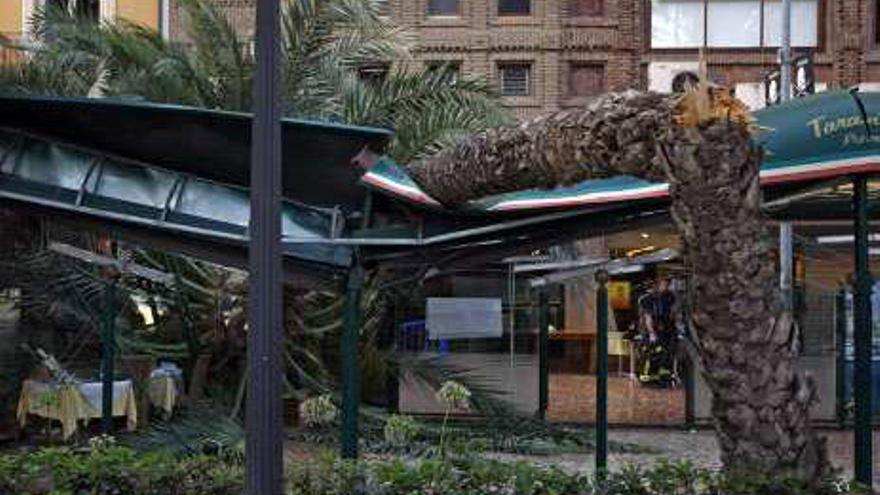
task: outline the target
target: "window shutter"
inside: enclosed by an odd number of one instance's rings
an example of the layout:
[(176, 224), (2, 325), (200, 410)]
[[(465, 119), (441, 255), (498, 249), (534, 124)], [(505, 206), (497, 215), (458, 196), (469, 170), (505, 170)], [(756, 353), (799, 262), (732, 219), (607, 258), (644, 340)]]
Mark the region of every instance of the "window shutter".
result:
[(577, 16), (600, 17), (605, 15), (604, 9), (605, 7), (604, 0), (572, 0), (571, 7), (571, 16)]
[(605, 89), (605, 66), (597, 64), (578, 64), (571, 67), (569, 73), (569, 96), (575, 97), (592, 96), (602, 94)]

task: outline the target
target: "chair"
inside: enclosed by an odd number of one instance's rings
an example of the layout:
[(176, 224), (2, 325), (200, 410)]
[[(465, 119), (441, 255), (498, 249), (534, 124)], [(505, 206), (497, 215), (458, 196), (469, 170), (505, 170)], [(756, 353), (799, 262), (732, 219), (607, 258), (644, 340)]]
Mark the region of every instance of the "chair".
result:
[(613, 356), (617, 358), (617, 373), (621, 375), (622, 369), (622, 365), (624, 357), (629, 357), (629, 371), (628, 376), (635, 379), (635, 355), (633, 351), (633, 344), (631, 340), (625, 338), (625, 332), (609, 332), (608, 337), (608, 356)]

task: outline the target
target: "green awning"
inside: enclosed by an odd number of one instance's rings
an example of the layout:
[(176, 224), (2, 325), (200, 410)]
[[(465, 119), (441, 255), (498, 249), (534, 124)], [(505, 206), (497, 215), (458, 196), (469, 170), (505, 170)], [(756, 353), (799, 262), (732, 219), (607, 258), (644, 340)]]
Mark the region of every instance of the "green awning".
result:
[[(761, 171), (762, 184), (768, 187), (831, 178), (843, 175), (880, 171), (880, 93), (858, 93), (837, 91), (818, 94), (754, 112), (757, 124), (766, 129), (754, 137), (767, 153)], [(548, 190), (527, 190), (497, 195), (472, 201), (462, 209), (474, 212), (533, 211), (551, 208), (585, 207), (606, 204), (619, 204), (651, 198), (662, 198), (668, 195), (666, 184), (653, 183), (632, 177), (615, 177), (610, 179), (585, 181), (576, 185)], [(411, 203), (435, 209), (442, 209), (441, 205), (420, 188), (407, 174), (404, 168), (386, 159), (378, 162), (361, 180), (365, 185)]]
[[(250, 115), (173, 106), (90, 99), (24, 98), (0, 98), (0, 198), (53, 210), (190, 238), (247, 246)], [(283, 124), (284, 172), (282, 235), (296, 242), (284, 242), (285, 255), (303, 262), (343, 268), (350, 263), (351, 247), (320, 242), (341, 235), (347, 213), (361, 208), (366, 193), (358, 184), (359, 175), (349, 162), (365, 147), (381, 151), (392, 134), (388, 130), (285, 119)]]
[[(249, 182), (251, 115), (241, 113), (207, 110), (188, 107), (117, 100), (26, 97), (0, 97), (0, 127), (20, 133), (24, 133), (58, 144), (66, 144), (108, 156), (190, 175), (215, 183), (246, 188)], [(318, 207), (340, 207), (349, 211), (358, 209), (363, 205), (364, 189), (358, 186), (359, 172), (349, 163), (365, 146), (381, 153), (393, 133), (389, 130), (301, 120), (284, 119), (282, 132), (283, 194), (285, 198)]]

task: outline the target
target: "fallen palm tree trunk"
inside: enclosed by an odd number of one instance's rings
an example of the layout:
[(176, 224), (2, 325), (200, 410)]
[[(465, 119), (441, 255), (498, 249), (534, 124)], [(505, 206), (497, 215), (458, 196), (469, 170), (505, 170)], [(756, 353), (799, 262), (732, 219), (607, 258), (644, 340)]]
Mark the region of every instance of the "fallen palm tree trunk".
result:
[(775, 281), (774, 267), (761, 248), (763, 224), (759, 178), (761, 150), (754, 144), (748, 110), (725, 90), (703, 87), (684, 96), (631, 92), (603, 96), (585, 108), (566, 110), (510, 128), (493, 129), (468, 138), (410, 167), (410, 174), (429, 195), (451, 208), (473, 199), (500, 193), (573, 184), (584, 180), (626, 175), (669, 183), (673, 216), (683, 243), (685, 257), (693, 273), (692, 324), (694, 339), (713, 398), (713, 414), (724, 463), (729, 469), (758, 469), (795, 472), (801, 479), (816, 480), (829, 473), (824, 444), (809, 426), (809, 409), (815, 400), (814, 383), (796, 372), (797, 330), (790, 313), (783, 307)]

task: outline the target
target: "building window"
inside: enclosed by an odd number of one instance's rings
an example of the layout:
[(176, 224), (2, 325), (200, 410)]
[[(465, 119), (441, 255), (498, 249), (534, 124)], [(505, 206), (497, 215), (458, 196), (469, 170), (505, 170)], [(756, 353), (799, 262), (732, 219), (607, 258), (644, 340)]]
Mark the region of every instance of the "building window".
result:
[[(702, 46), (728, 48), (759, 47), (778, 47), (781, 39), (781, 0), (651, 0), (651, 48), (696, 48)], [(818, 42), (818, 0), (792, 0), (791, 40), (794, 47), (816, 47)]]
[(426, 64), (428, 71), (433, 73), (442, 72), (444, 78), (446, 78), (448, 82), (454, 84), (458, 79), (461, 73), (461, 63), (457, 61), (433, 61)]
[(503, 63), (498, 66), (501, 93), (505, 96), (528, 96), (531, 92), (531, 64), (523, 63)]
[(72, 14), (96, 20), (100, 19), (100, 0), (46, 0), (44, 4), (46, 8), (58, 8), (66, 10)]
[(578, 17), (601, 17), (605, 15), (605, 4), (604, 0), (571, 0), (570, 7), (570, 15)]
[(498, 14), (502, 16), (526, 16), (530, 15), (530, 0), (498, 0)]
[(570, 97), (586, 97), (598, 95), (604, 93), (605, 89), (605, 69), (604, 65), (596, 64), (573, 64), (570, 68), (568, 82), (568, 93)]
[(873, 12), (874, 44), (880, 44), (880, 0), (875, 0), (873, 7)]
[(358, 76), (361, 81), (368, 83), (380, 83), (384, 81), (389, 71), (389, 66), (384, 64), (377, 64), (360, 67), (358, 70)]
[(389, 0), (374, 0), (374, 5), (375, 3), (376, 10), (380, 16), (386, 17), (390, 17), (391, 14)]
[(456, 16), (460, 15), (460, 4), (459, 0), (428, 0), (428, 15), (435, 16)]

